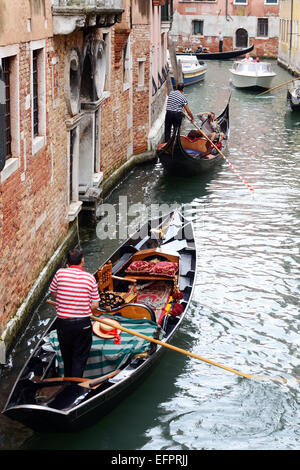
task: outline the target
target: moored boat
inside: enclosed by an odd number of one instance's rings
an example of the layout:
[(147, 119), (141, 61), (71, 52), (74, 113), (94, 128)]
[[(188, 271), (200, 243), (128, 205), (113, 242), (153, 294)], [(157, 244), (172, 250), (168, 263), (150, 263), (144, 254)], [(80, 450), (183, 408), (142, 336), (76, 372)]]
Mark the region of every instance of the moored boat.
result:
[[(156, 154), (159, 160), (167, 172), (183, 175), (192, 175), (204, 173), (210, 170), (223, 160), (222, 156), (216, 149), (212, 148), (210, 158), (204, 155), (208, 152), (202, 152), (194, 149), (193, 141), (189, 142), (187, 136), (183, 136), (179, 127), (169, 140), (170, 141), (159, 146)], [(217, 118), (217, 120), (220, 130), (224, 135), (219, 147), (220, 152), (223, 152), (227, 148), (230, 132), (229, 111), (229, 107), (230, 97), (224, 110)], [(207, 142), (204, 138), (201, 143), (207, 146)]]
[(230, 69), (231, 76), (231, 80), (233, 85), (238, 88), (263, 88), (267, 89), (271, 87), (271, 83), (276, 74), (273, 70), (271, 64), (267, 62), (259, 62), (248, 60), (243, 60), (241, 61), (235, 61)]
[[(195, 54), (198, 60), (222, 60), (233, 59), (233, 58), (242, 56), (252, 51), (254, 47), (254, 43), (252, 45), (246, 48), (242, 49), (238, 49), (230, 51), (214, 52), (194, 52), (191, 54)], [(181, 53), (179, 54), (183, 54), (187, 55), (191, 53)]]
[(293, 86), (289, 88), (287, 92), (287, 96), (286, 101), (287, 99), (287, 104), (292, 111), (300, 111), (300, 80), (296, 80), (293, 82)]
[[(166, 347), (159, 343), (169, 344), (182, 323), (188, 309), (194, 287), (196, 264), (196, 252), (192, 224), (177, 210), (169, 214), (147, 222), (114, 253), (98, 270), (94, 275), (98, 283), (101, 297), (100, 306), (93, 314), (101, 315), (96, 317), (93, 326), (93, 344), (83, 378), (64, 378), (62, 361), (56, 331), (56, 319), (54, 318), (23, 368), (11, 392), (3, 411), (5, 415), (37, 431), (75, 431), (93, 424), (111, 409), (147, 376), (151, 367), (159, 361)], [(99, 319), (105, 322), (111, 320), (118, 322), (113, 335), (104, 336), (97, 324)], [(114, 292), (105, 290), (103, 282), (107, 279), (107, 269), (109, 281), (114, 281)], [(160, 343), (151, 342), (151, 338), (160, 338)]]
[[(176, 60), (181, 62), (183, 77), (183, 81), (185, 86), (191, 85), (199, 82), (204, 79), (207, 71), (207, 65), (202, 61), (199, 62), (195, 55), (176, 55)], [(172, 67), (169, 61), (169, 70), (173, 87), (175, 87), (175, 82), (174, 77), (172, 73)]]

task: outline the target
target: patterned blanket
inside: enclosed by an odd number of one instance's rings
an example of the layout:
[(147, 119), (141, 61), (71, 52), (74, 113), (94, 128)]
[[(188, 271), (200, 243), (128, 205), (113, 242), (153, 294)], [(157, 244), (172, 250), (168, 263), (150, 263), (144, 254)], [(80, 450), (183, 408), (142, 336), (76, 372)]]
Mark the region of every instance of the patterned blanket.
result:
[(171, 281), (156, 281), (154, 282), (150, 282), (146, 284), (142, 285), (138, 285), (137, 303), (141, 303), (145, 304), (153, 309), (155, 313), (157, 323), (160, 323), (164, 314), (170, 298), (171, 291), (173, 286)]
[[(93, 341), (89, 357), (84, 374), (84, 378), (95, 378), (110, 373), (124, 365), (128, 359), (135, 355), (148, 351), (151, 345), (149, 341), (143, 339), (125, 332), (121, 331), (120, 335), (121, 339), (121, 344), (115, 344), (113, 339), (104, 339), (93, 334)], [(157, 328), (157, 324), (151, 321), (144, 319), (129, 319), (118, 315), (114, 315), (114, 319), (118, 321), (124, 327), (145, 335), (152, 337)], [(56, 330), (52, 330), (48, 338), (53, 348), (56, 352), (56, 356), (60, 373), (63, 376), (64, 369)], [(106, 318), (112, 318), (108, 314)]]

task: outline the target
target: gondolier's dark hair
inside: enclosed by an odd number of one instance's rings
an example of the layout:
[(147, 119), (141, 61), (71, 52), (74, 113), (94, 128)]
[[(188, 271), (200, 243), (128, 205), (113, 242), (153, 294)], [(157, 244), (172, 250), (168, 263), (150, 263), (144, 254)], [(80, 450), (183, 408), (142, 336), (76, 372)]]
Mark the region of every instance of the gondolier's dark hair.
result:
[(179, 90), (179, 91), (184, 89), (184, 84), (185, 83), (181, 82), (177, 84), (177, 90)]
[(73, 249), (69, 251), (67, 257), (67, 263), (70, 265), (79, 265), (81, 262), (83, 257), (83, 253), (81, 250), (77, 249)]

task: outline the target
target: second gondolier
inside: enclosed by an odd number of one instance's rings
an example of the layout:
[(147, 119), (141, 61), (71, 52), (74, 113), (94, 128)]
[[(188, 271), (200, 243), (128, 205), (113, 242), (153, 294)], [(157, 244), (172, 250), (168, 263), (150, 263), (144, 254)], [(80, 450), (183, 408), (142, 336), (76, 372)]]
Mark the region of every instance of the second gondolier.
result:
[(182, 112), (184, 108), (193, 123), (194, 119), (193, 115), (188, 105), (188, 101), (184, 95), (184, 84), (180, 82), (177, 86), (176, 90), (171, 91), (168, 97), (166, 109), (165, 124), (165, 142), (168, 142), (170, 140), (172, 128), (173, 126), (173, 133), (179, 127), (180, 127), (183, 115)]

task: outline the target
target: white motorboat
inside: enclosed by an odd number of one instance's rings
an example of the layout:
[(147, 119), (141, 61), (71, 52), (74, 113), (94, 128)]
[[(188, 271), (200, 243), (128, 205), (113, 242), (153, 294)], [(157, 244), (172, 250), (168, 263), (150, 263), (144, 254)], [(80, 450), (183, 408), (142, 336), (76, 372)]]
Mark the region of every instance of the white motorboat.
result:
[[(197, 59), (196, 55), (190, 54), (192, 55), (176, 55), (177, 62), (180, 61), (182, 68), (183, 77), (183, 81), (185, 86), (193, 84), (198, 82), (204, 79), (207, 71), (207, 67), (206, 63)], [(173, 87), (175, 86), (175, 81), (172, 73), (172, 69), (170, 60), (168, 60), (170, 74)]]
[(295, 80), (292, 87), (287, 91), (287, 103), (292, 111), (300, 111), (300, 80)]
[(235, 61), (232, 66), (229, 70), (231, 74), (231, 80), (233, 85), (238, 88), (247, 88), (258, 87), (267, 89), (271, 87), (271, 83), (276, 74), (273, 70), (271, 64), (267, 62), (260, 62), (245, 60)]

